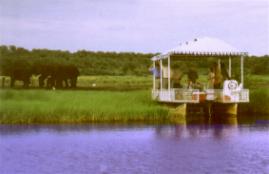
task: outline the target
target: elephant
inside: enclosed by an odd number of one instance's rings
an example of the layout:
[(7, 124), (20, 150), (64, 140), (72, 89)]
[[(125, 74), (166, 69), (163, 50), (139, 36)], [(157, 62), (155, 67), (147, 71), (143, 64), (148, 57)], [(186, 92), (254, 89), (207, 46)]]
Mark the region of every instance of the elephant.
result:
[[(47, 79), (47, 85), (49, 88), (54, 87), (59, 88), (63, 88), (63, 87), (67, 88), (69, 87), (68, 78), (66, 74), (65, 65), (56, 65), (52, 66), (50, 70), (50, 74)], [(64, 82), (64, 86), (63, 84)]]
[(28, 61), (17, 58), (13, 58), (15, 59), (8, 59), (10, 60), (0, 65), (1, 67), (0, 66), (1, 72), (0, 70), (1, 75), (10, 77), (10, 87), (14, 87), (16, 81), (22, 81), (23, 83), (23, 87), (27, 88), (30, 84), (30, 80), (32, 75), (33, 70), (31, 65), (33, 65)]
[(67, 79), (71, 80), (70, 81), (70, 87), (72, 88), (76, 88), (77, 80), (78, 75), (79, 77), (79, 71), (77, 67), (73, 65), (67, 65), (69, 66), (65, 66), (65, 70), (63, 71), (67, 74), (65, 74)]
[(17, 61), (9, 68), (2, 72), (1, 73), (7, 75), (11, 77), (11, 81), (10, 86), (14, 88), (15, 81), (18, 80), (23, 81), (23, 85), (25, 88), (29, 87), (30, 83), (30, 79), (32, 75), (38, 75), (39, 87), (44, 87), (45, 85), (45, 81), (47, 82), (46, 85), (49, 89), (54, 87), (59, 88), (76, 88), (77, 78), (79, 76), (79, 72), (78, 68), (74, 65), (56, 64), (51, 63), (45, 64), (40, 62), (33, 64)]
[(72, 88), (76, 88), (77, 78), (79, 74), (78, 68), (76, 66), (72, 65), (63, 65), (55, 64), (53, 65), (45, 65), (37, 66), (36, 69), (36, 74), (39, 74), (39, 85), (40, 87), (44, 87), (44, 81), (47, 80), (47, 87), (50, 88), (54, 87), (59, 88), (63, 88), (63, 87), (67, 88), (71, 87)]
[(51, 72), (53, 72), (49, 78), (48, 82), (51, 83), (48, 85), (53, 86), (54, 86), (57, 88), (63, 88), (63, 87), (67, 88), (71, 87), (72, 88), (76, 88), (77, 78), (79, 74), (79, 72), (76, 66), (72, 65), (57, 65), (53, 71)]
[(23, 87), (28, 88), (30, 83), (30, 79), (32, 75), (32, 71), (30, 67), (17, 67), (12, 69), (9, 75), (11, 79), (10, 84), (11, 87), (15, 87), (14, 86), (16, 80), (23, 81)]
[[(37, 64), (35, 65), (34, 65), (33, 69), (34, 69), (33, 73), (34, 75), (38, 75), (39, 87), (43, 88), (45, 84), (45, 80), (52, 76), (53, 73), (55, 68), (54, 67), (53, 65), (41, 64)], [(48, 87), (48, 82), (47, 85)]]

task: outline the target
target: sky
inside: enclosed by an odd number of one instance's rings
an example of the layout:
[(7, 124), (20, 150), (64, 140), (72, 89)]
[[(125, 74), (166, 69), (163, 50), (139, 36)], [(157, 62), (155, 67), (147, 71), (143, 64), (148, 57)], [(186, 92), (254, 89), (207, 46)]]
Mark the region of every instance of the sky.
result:
[(232, 45), (242, 51), (246, 51), (253, 55), (260, 55), (269, 54), (269, 0), (0, 0), (0, 45), (15, 45), (29, 49), (36, 48), (59, 49), (64, 50), (75, 51), (79, 50), (128, 52), (128, 51), (148, 53), (162, 52), (169, 49), (177, 46), (181, 43), (201, 37), (212, 37), (220, 39)]

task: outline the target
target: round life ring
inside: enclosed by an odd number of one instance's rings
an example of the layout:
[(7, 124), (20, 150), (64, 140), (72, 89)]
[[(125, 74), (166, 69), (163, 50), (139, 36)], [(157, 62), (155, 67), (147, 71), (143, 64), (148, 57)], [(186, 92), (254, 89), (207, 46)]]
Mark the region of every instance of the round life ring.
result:
[(239, 85), (235, 82), (237, 81), (230, 81), (228, 84), (228, 89), (233, 90), (235, 90), (238, 86)]

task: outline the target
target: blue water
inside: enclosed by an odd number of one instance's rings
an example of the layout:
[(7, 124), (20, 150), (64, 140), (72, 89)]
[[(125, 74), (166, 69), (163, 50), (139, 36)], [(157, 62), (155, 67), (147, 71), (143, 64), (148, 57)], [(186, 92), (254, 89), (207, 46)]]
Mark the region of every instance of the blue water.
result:
[(255, 124), (231, 125), (216, 125), (196, 124), (174, 125), (128, 125), (69, 125), (61, 126), (57, 125), (27, 126), (0, 126), (0, 174), (11, 174), (15, 173), (30, 174), (62, 173), (66, 174), (85, 173), (136, 173), (140, 174), (145, 173), (190, 173), (219, 174), (223, 173), (264, 174), (269, 173), (269, 124), (266, 122), (259, 122)]

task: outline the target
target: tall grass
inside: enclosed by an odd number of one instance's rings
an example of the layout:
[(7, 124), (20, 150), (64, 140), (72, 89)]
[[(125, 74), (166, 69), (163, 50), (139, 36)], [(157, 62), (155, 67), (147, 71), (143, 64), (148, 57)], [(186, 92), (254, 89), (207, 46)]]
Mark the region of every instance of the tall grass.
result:
[(239, 108), (239, 112), (246, 114), (269, 114), (269, 88), (259, 88), (257, 89), (251, 89), (250, 92), (250, 102), (245, 104), (240, 104)]
[[(74, 123), (99, 122), (131, 122), (129, 121), (145, 122), (149, 121), (160, 122), (168, 121), (172, 118), (168, 115), (169, 109), (154, 102), (151, 99), (149, 88), (151, 88), (151, 77), (123, 76), (80, 76), (78, 82), (78, 87), (88, 87), (100, 89), (123, 89), (123, 92), (115, 91), (97, 91), (90, 90), (86, 91), (78, 90), (74, 91), (66, 90), (42, 90), (36, 89), (24, 90), (0, 89), (0, 123), (4, 124), (8, 123)], [(249, 76), (246, 80), (246, 87), (250, 89), (250, 103), (242, 104), (239, 105), (239, 112), (246, 114), (269, 114), (269, 76)], [(145, 89), (138, 91), (126, 91), (131, 88), (133, 89), (140, 88)], [(205, 76), (200, 79), (206, 80)], [(37, 79), (35, 79), (35, 83), (37, 86)]]
[(250, 102), (245, 104), (241, 104), (239, 107), (239, 112), (243, 113), (244, 114), (258, 114), (265, 115), (269, 114), (269, 75), (247, 75), (245, 79), (245, 85), (250, 91)]
[(98, 122), (126, 122), (133, 121), (142, 122), (152, 121), (156, 122), (168, 120), (168, 108), (159, 105), (151, 100), (150, 91), (131, 91), (127, 92), (95, 91), (67, 91), (37, 90), (0, 90), (0, 123), (4, 124), (7, 123), (15, 124), (26, 123), (75, 123)]

